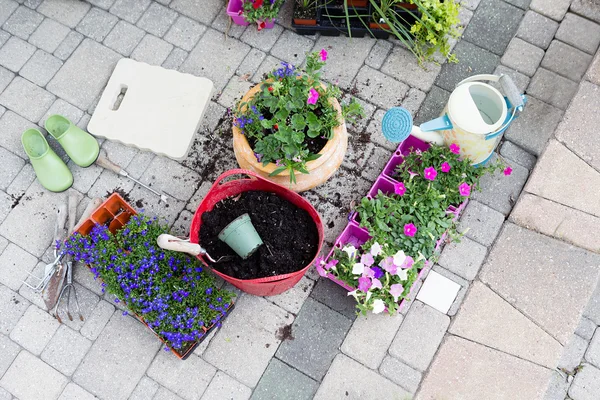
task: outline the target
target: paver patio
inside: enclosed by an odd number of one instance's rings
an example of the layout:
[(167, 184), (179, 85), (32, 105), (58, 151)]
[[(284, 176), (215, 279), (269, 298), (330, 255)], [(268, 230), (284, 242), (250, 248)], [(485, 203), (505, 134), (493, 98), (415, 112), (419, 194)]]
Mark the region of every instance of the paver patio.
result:
[[(600, 135), (597, 130), (600, 93), (600, 3), (592, 0), (464, 0), (461, 15), (465, 35), (454, 47), (460, 63), (420, 66), (397, 40), (297, 35), (290, 27), (292, 0), (287, 0), (275, 29), (257, 32), (255, 27), (228, 26), (224, 0), (0, 0), (0, 207), (0, 399), (188, 399), (440, 399), (556, 399), (589, 400), (600, 398), (600, 213)], [(237, 306), (218, 331), (210, 335), (185, 362), (164, 351), (158, 339), (103, 291), (84, 266), (77, 265), (74, 275), (85, 320), (60, 323), (50, 316), (41, 298), (21, 283), (27, 272), (40, 273), (51, 257), (55, 208), (66, 200), (65, 194), (48, 193), (38, 182), (20, 143), (20, 134), (29, 127), (41, 127), (49, 114), (61, 113), (85, 129), (117, 61), (125, 57), (212, 79), (216, 87), (187, 159), (178, 162), (108, 141), (100, 141), (109, 158), (146, 184), (159, 188), (172, 197), (168, 209), (146, 190), (98, 166), (82, 168), (69, 164), (75, 179), (73, 188), (84, 196), (78, 208), (80, 214), (90, 200), (120, 190), (149, 214), (165, 218), (177, 233), (187, 236), (192, 215), (218, 174), (236, 167), (227, 108), (282, 60), (300, 65), (308, 52), (325, 48), (330, 54), (323, 78), (339, 86), (362, 103), (368, 117), (356, 125), (349, 125), (349, 149), (341, 168), (324, 184), (303, 194), (323, 216), (327, 253), (346, 223), (352, 202), (362, 198), (396, 146), (381, 136), (381, 120), (387, 109), (400, 105), (410, 110), (419, 124), (439, 115), (456, 83), (479, 72), (510, 74), (529, 99), (524, 113), (508, 130), (498, 150), (514, 170), (510, 176), (487, 176), (463, 213), (458, 229), (466, 232), (463, 242), (446, 246), (433, 270), (461, 286), (447, 314), (415, 299), (399, 316), (355, 316), (354, 301), (345, 290), (310, 270), (295, 288), (282, 295), (262, 298), (238, 292)], [(275, 334), (282, 326), (291, 324), (294, 339), (283, 340)], [(63, 149), (50, 141), (56, 152), (67, 159)]]

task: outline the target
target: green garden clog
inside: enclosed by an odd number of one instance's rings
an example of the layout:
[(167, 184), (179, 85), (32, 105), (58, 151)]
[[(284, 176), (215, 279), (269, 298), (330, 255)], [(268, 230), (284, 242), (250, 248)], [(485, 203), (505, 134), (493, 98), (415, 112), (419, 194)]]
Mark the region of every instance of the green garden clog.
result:
[(61, 192), (71, 187), (73, 181), (73, 177), (67, 166), (49, 146), (45, 138), (39, 130), (35, 129), (28, 129), (22, 135), (21, 140), (25, 151), (31, 161), (32, 165), (41, 184), (47, 189), (54, 192)]
[(94, 163), (98, 156), (99, 152), (99, 146), (97, 140), (92, 136), (75, 125), (66, 118), (60, 115), (52, 115), (45, 121), (45, 127), (49, 134), (57, 140), (65, 150), (74, 163), (82, 167), (87, 167)]

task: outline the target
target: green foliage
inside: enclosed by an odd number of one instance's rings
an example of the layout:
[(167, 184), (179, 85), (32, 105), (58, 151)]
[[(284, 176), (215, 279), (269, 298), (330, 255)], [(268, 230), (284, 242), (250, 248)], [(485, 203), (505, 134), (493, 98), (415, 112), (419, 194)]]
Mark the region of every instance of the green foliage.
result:
[(264, 21), (276, 18), (280, 9), (284, 2), (284, 0), (275, 0), (272, 4), (270, 0), (243, 0), (243, 14), (247, 22), (252, 23)]
[[(321, 68), (325, 65), (327, 54), (323, 49), (321, 53), (308, 54), (305, 69), (297, 69), (293, 65), (284, 62), (281, 67), (268, 74), (267, 79), (260, 83), (260, 89), (249, 101), (237, 103), (234, 119), (234, 123), (253, 145), (253, 149), (258, 161), (266, 165), (274, 162), (278, 168), (270, 175), (276, 175), (289, 170), (291, 183), (295, 183), (295, 171), (308, 174), (306, 163), (319, 157), (318, 153), (310, 152), (308, 145), (309, 141), (321, 138), (329, 140), (333, 137), (333, 130), (343, 122), (330, 100), (341, 99), (342, 94), (338, 87), (327, 84), (323, 84), (319, 81)], [(342, 116), (352, 122), (358, 117), (365, 116), (362, 107), (355, 101), (351, 101), (347, 104), (342, 104)]]

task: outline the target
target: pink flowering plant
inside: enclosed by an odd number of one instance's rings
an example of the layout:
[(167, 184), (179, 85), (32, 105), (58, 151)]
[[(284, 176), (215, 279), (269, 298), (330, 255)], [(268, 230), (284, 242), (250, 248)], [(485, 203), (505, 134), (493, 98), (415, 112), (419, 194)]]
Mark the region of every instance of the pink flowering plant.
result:
[(280, 9), (284, 2), (284, 0), (243, 0), (242, 7), (243, 8), (242, 13), (244, 16), (246, 21), (250, 23), (257, 23), (259, 30), (265, 26), (265, 21), (272, 20), (278, 16)]
[(307, 55), (306, 65), (302, 70), (291, 64), (282, 61), (281, 67), (269, 73), (260, 84), (260, 89), (249, 101), (238, 103), (234, 116), (234, 123), (246, 137), (255, 154), (256, 160), (264, 164), (275, 163), (277, 167), (270, 175), (276, 175), (289, 170), (291, 183), (296, 183), (295, 172), (308, 174), (307, 162), (320, 158), (319, 152), (334, 135), (333, 129), (341, 125), (344, 121), (355, 122), (356, 118), (364, 116), (362, 108), (358, 102), (352, 100), (347, 104), (341, 104), (342, 112), (340, 117), (331, 100), (341, 100), (342, 94), (338, 87), (320, 82), (320, 71), (328, 57), (327, 51), (324, 49)]
[(168, 231), (168, 226), (146, 216), (141, 214), (131, 217), (128, 223), (120, 230), (113, 234), (103, 225), (96, 225), (89, 235), (83, 236), (78, 233), (74, 234), (65, 244), (66, 253), (72, 255), (75, 261), (80, 261), (89, 265), (95, 279), (102, 278), (102, 292), (107, 291), (117, 297), (114, 302), (123, 302), (171, 347), (180, 354), (184, 354), (193, 343), (203, 338), (208, 328), (214, 324), (218, 326), (232, 303), (232, 293), (217, 287), (213, 277), (205, 272), (197, 260), (185, 254), (161, 249), (156, 243), (157, 236)]

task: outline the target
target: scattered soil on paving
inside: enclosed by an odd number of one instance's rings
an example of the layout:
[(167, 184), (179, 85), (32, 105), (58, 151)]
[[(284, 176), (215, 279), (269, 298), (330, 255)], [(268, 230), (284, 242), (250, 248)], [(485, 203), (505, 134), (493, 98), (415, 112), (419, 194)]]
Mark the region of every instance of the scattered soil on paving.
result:
[(276, 333), (276, 338), (281, 341), (288, 340), (293, 340), (295, 339), (293, 335), (292, 334), (292, 324), (288, 324), (283, 326), (279, 328), (278, 329)]
[[(309, 264), (315, 256), (318, 248), (318, 230), (308, 212), (273, 193), (260, 191), (249, 191), (236, 196), (225, 199), (216, 205), (212, 211), (203, 214), (201, 228), (199, 233), (200, 243), (215, 260), (227, 255), (231, 257), (211, 266), (217, 270), (237, 279), (254, 279), (285, 274), (299, 271)], [(248, 212), (254, 226), (264, 243), (252, 256), (245, 260), (241, 259), (227, 244), (218, 239), (218, 235), (231, 221)]]

